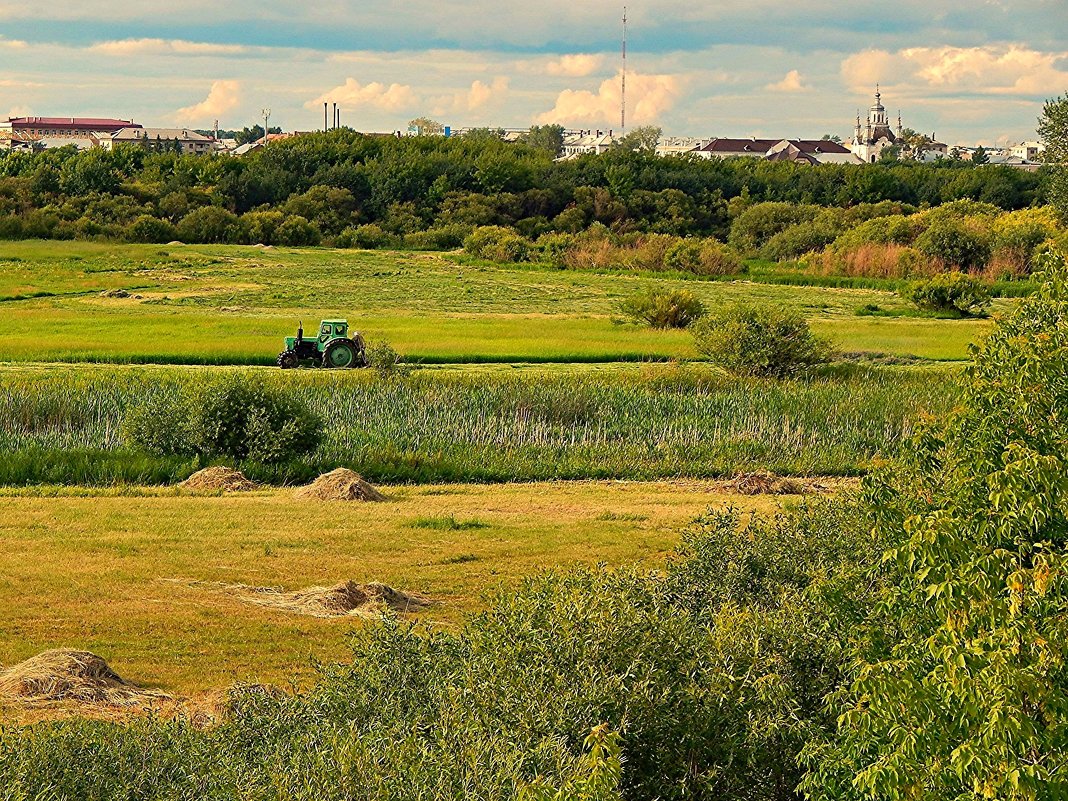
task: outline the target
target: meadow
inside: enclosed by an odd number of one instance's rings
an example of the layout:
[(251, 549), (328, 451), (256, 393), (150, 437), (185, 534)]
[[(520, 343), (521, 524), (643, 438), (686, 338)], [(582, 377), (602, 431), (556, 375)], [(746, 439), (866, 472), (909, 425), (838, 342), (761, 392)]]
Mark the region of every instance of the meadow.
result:
[(302, 683), (314, 674), (313, 660), (328, 662), (345, 658), (349, 634), (363, 623), (358, 618), (316, 619), (251, 606), (192, 583), (197, 581), (282, 587), (291, 590), (346, 581), (379, 581), (428, 596), (435, 604), (418, 617), (426, 626), (450, 628), (481, 605), (485, 593), (549, 566), (642, 562), (657, 564), (678, 542), (678, 531), (710, 505), (728, 504), (765, 513), (777, 507), (769, 498), (737, 496), (710, 482), (599, 482), (381, 487), (388, 500), (373, 504), (295, 502), (289, 490), (269, 490), (237, 495), (194, 495), (167, 488), (105, 492), (60, 488), (0, 496), (0, 602), (6, 624), (0, 628), (0, 665), (8, 665), (52, 647), (86, 648), (105, 657), (126, 679), (186, 696), (198, 696), (240, 682)]
[[(702, 280), (692, 277), (619, 274), (473, 262), (460, 254), (213, 246), (174, 246), (22, 241), (0, 244), (0, 361), (175, 363), (179, 364), (272, 365), (284, 336), (293, 334), (299, 319), (309, 326), (326, 317), (344, 316), (372, 341), (386, 340), (413, 363), (562, 363), (692, 359), (698, 357), (685, 331), (654, 331), (620, 321), (618, 302), (650, 282), (693, 290), (709, 308), (737, 301), (770, 303), (800, 310), (843, 351), (937, 360), (963, 360), (968, 346), (990, 328), (986, 320), (941, 320), (904, 316), (874, 317), (857, 315), (858, 308), (874, 305), (893, 315), (908, 313), (908, 305), (894, 293), (895, 283), (870, 281), (864, 286), (797, 286), (770, 282), (792, 278), (755, 270), (751, 280)], [(100, 296), (111, 289), (129, 293), (126, 297)], [(1008, 309), (1014, 301), (999, 300), (994, 310)]]

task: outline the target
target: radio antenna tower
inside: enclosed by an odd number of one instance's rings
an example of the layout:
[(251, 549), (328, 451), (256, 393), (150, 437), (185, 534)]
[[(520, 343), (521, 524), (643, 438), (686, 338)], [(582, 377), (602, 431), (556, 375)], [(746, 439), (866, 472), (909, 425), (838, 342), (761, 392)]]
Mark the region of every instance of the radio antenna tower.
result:
[(627, 8), (624, 6), (622, 24), (623, 28), (622, 49), (621, 97), (621, 134), (625, 133), (626, 121), (626, 87), (627, 65)]

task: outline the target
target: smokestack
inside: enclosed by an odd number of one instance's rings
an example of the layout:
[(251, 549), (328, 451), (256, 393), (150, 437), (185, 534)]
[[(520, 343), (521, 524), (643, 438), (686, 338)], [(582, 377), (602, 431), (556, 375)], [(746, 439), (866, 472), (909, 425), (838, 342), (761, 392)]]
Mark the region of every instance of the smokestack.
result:
[(337, 112), (337, 105), (335, 102), (333, 105), (333, 127), (336, 128)]
[(324, 132), (329, 131), (328, 116), (328, 102), (324, 101)]

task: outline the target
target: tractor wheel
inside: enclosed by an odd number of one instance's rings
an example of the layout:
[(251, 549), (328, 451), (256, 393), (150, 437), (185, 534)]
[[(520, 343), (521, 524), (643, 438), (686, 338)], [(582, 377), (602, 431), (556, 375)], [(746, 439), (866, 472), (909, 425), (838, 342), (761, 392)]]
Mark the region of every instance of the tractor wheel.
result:
[(351, 368), (359, 366), (361, 362), (360, 355), (352, 341), (345, 339), (338, 339), (329, 344), (323, 354), (322, 366), (329, 368)]
[(292, 350), (286, 350), (279, 354), (276, 361), (277, 366), (283, 369), (292, 369), (298, 367), (299, 361), (297, 354)]

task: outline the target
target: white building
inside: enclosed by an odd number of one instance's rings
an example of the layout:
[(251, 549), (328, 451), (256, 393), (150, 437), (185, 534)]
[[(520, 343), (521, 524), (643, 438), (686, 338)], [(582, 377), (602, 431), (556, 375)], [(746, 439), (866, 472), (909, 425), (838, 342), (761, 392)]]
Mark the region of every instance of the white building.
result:
[(874, 104), (870, 107), (866, 125), (862, 126), (860, 115), (857, 114), (854, 137), (848, 144), (851, 151), (863, 163), (876, 163), (885, 148), (896, 146), (902, 133), (902, 127), (900, 115), (898, 117), (896, 133), (890, 126), (886, 110), (881, 101), (881, 94), (877, 85)]
[(596, 131), (580, 131), (576, 133), (565, 134), (561, 151), (561, 158), (566, 159), (586, 154), (601, 154), (611, 149), (615, 142), (613, 131), (606, 132), (598, 130)]
[(1040, 162), (1043, 151), (1042, 143), (1036, 141), (1028, 141), (1009, 148), (1008, 155), (1025, 162)]

